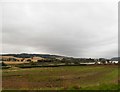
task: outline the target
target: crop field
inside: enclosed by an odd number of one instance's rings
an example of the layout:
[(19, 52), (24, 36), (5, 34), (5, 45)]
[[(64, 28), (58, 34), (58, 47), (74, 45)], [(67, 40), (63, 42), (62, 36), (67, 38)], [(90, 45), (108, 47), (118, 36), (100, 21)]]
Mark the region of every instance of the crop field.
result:
[(116, 65), (93, 65), (89, 66), (69, 66), (53, 67), (49, 67), (31, 68), (27, 68), (23, 69), (14, 67), (15, 68), (3, 69), (2, 74), (2, 86), (3, 90), (16, 90), (14, 89), (21, 90), (115, 90), (119, 87), (117, 87), (118, 83), (118, 66)]

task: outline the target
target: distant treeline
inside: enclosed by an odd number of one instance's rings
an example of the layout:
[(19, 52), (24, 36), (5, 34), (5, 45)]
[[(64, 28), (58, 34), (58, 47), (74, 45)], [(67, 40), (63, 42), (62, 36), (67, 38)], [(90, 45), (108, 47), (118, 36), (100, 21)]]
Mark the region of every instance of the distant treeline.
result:
[[(55, 55), (45, 54), (31, 54), (24, 53), (20, 54), (4, 54), (1, 56), (13, 56), (19, 58), (25, 58), (40, 57), (45, 58), (45, 60), (38, 60), (38, 64), (39, 62), (42, 63), (41, 61), (46, 62), (56, 62), (60, 63), (73, 64), (71, 63), (78, 64), (84, 62), (84, 63), (87, 62), (85, 63), (94, 62), (100, 62), (104, 63), (108, 62), (109, 64), (109, 61), (120, 61), (120, 57), (115, 57), (110, 59), (102, 58), (95, 59), (89, 58), (78, 58), (68, 57)], [(10, 58), (14, 61), (15, 61), (14, 58)], [(4, 61), (3, 59), (2, 61)], [(9, 61), (11, 61), (10, 59)]]
[(65, 57), (63, 56), (54, 55), (46, 54), (32, 54), (23, 53), (19, 54), (1, 54), (1, 56), (12, 56), (20, 58), (28, 58), (37, 57), (48, 58), (61, 57)]

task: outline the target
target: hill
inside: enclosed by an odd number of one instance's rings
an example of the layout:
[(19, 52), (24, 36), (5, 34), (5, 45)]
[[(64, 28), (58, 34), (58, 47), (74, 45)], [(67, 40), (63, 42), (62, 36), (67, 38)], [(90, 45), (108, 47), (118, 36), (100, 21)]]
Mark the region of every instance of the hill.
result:
[(56, 55), (44, 54), (32, 54), (23, 53), (19, 54), (4, 54), (0, 56), (13, 56), (19, 58), (29, 58), (36, 57), (49, 58), (54, 58), (65, 57), (63, 56)]
[(112, 60), (110, 61), (120, 61), (120, 57), (114, 57), (110, 59)]

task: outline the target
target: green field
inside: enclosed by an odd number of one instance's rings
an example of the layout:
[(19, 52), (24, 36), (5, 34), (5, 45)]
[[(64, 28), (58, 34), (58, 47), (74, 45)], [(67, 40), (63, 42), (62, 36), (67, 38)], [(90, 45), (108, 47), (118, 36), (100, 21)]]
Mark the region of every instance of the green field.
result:
[(116, 65), (94, 65), (90, 66), (68, 66), (54, 67), (50, 67), (32, 68), (28, 68), (24, 69), (18, 68), (3, 69), (2, 76), (2, 86), (3, 90), (7, 90), (13, 89), (13, 90), (17, 89), (22, 90), (74, 90), (72, 89), (81, 90), (115, 90), (119, 87), (117, 87), (118, 83), (118, 66)]

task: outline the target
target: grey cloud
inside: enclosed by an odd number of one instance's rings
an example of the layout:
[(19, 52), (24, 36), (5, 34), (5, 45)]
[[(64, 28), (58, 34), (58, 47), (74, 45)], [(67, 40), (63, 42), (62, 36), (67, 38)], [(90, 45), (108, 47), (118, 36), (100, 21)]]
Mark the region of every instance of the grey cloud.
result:
[[(32, 3), (34, 4), (28, 3), (8, 3), (3, 5), (3, 53), (19, 53), (24, 51), (28, 52), (45, 53), (58, 54), (71, 56), (80, 57), (109, 57), (117, 55), (116, 49), (117, 43), (117, 6), (116, 8), (113, 4), (105, 3)], [(110, 48), (106, 47), (108, 46), (112, 46)], [(19, 50), (17, 49), (20, 48)], [(107, 53), (110, 52), (112, 53)]]

